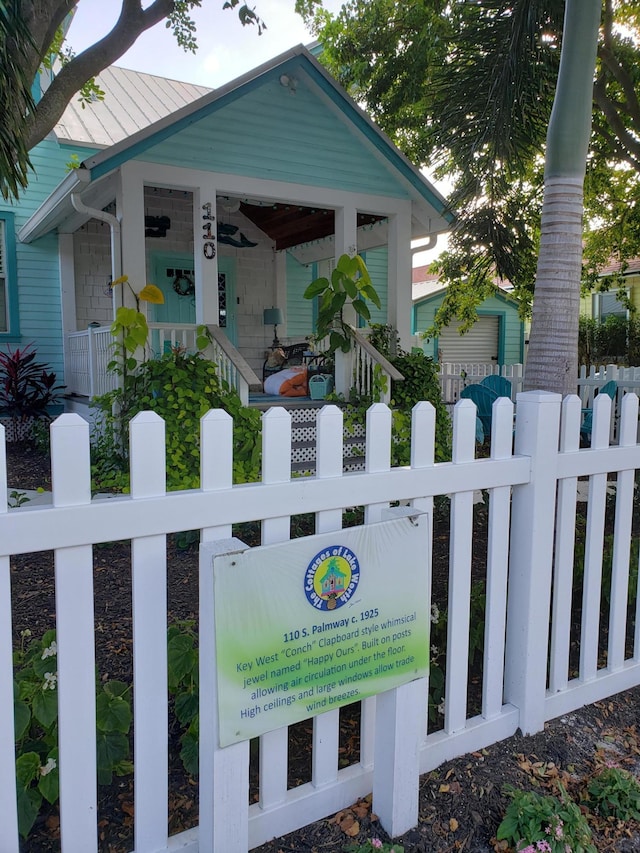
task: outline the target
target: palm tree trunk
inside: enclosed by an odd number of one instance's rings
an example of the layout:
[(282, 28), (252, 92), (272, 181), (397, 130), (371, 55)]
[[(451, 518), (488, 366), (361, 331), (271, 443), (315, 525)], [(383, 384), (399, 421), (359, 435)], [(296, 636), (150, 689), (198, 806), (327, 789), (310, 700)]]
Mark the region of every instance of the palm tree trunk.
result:
[(600, 0), (567, 0), (566, 5), (560, 68), (547, 139), (544, 194), (541, 227), (541, 240), (534, 296), (532, 325), (524, 379), (525, 390), (543, 389), (564, 394), (575, 393), (577, 382), (578, 325), (582, 251), (583, 186), (591, 128), (592, 93), (598, 34), (602, 5)]

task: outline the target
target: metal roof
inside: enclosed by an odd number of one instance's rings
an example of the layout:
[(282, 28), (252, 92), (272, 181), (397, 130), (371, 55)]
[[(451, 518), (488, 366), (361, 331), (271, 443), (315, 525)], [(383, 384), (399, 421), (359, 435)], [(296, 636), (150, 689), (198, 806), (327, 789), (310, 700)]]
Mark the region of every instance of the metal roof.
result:
[(98, 147), (108, 147), (155, 123), (212, 91), (206, 87), (130, 70), (111, 65), (96, 76), (96, 82), (105, 95), (103, 100), (96, 99), (84, 105), (76, 98), (72, 99), (53, 131), (59, 142), (76, 143)]

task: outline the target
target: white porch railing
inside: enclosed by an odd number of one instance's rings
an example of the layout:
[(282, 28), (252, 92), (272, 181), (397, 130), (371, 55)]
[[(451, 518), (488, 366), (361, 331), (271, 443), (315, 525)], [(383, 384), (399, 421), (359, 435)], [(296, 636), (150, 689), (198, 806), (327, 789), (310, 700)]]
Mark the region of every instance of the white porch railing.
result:
[[(108, 325), (68, 334), (65, 361), (65, 381), (67, 393), (92, 398), (114, 389), (117, 385), (117, 377), (107, 371), (107, 366), (113, 357), (113, 339)], [(209, 326), (213, 342), (202, 354), (217, 364), (219, 376), (238, 392), (244, 405), (248, 405), (248, 389), (261, 388), (261, 381), (218, 326)], [(193, 324), (173, 324), (149, 323), (150, 334), (149, 349), (151, 357), (156, 358), (176, 347), (181, 347), (188, 351), (196, 351), (197, 326)]]
[[(519, 395), (513, 448), (513, 403), (503, 398), (494, 403), (491, 458), (475, 460), (475, 406), (466, 399), (456, 405), (453, 426), (453, 462), (434, 464), (435, 414), (430, 404), (420, 403), (413, 411), (411, 467), (389, 470), (392, 412), (381, 403), (368, 410), (364, 473), (342, 474), (342, 412), (328, 405), (318, 413), (318, 475), (291, 479), (291, 416), (280, 407), (263, 414), (263, 482), (232, 487), (232, 434), (230, 417), (220, 410), (206, 414), (201, 425), (202, 489), (165, 494), (165, 424), (154, 413), (141, 413), (131, 422), (131, 495), (105, 500), (90, 499), (89, 425), (76, 415), (63, 415), (52, 425), (53, 505), (7, 510), (4, 432), (0, 428), (0, 721), (0, 851), (18, 853), (13, 707), (11, 555), (55, 551), (61, 836), (62, 850), (98, 853), (94, 694), (95, 644), (103, 641), (94, 626), (93, 546), (99, 542), (131, 540), (133, 626), (127, 636), (133, 650), (135, 853), (180, 849), (186, 853), (239, 853), (334, 812), (373, 790), (373, 806), (390, 834), (400, 834), (417, 822), (419, 776), (452, 757), (485, 748), (517, 731), (539, 732), (547, 720), (640, 684), (640, 608), (629, 592), (631, 526), (634, 512), (634, 479), (640, 466), (640, 446), (636, 444), (638, 397), (628, 393), (623, 399), (619, 446), (608, 446), (611, 400), (604, 394), (596, 398), (591, 448), (579, 450), (580, 398), (535, 392)], [(260, 737), (259, 802), (248, 805), (249, 743), (217, 749), (215, 728), (203, 723), (215, 719), (215, 655), (201, 654), (200, 826), (168, 839), (167, 625), (167, 534), (199, 528), (203, 544), (229, 538), (232, 524), (260, 520), (264, 545), (289, 539), (291, 515), (314, 512), (318, 532), (340, 531), (344, 506), (365, 505), (365, 524), (378, 522), (391, 501), (407, 502), (420, 511), (432, 512), (434, 496), (451, 496), (448, 620), (444, 730), (428, 729), (425, 678), (362, 702), (359, 764), (339, 770), (339, 716), (336, 709), (314, 717), (311, 781), (288, 790), (286, 728)], [(473, 531), (473, 496), (478, 489), (490, 493), (481, 712), (468, 712), (470, 602)], [(603, 533), (610, 475), (615, 475), (616, 501), (607, 635), (599, 630), (603, 605)], [(581, 597), (572, 596), (578, 478), (589, 480)], [(212, 597), (210, 563), (203, 559), (200, 591)], [(211, 640), (211, 624), (201, 620), (201, 651)], [(580, 646), (579, 659), (570, 661), (571, 644)]]
[(336, 392), (343, 394), (347, 400), (352, 389), (360, 397), (373, 397), (377, 373), (385, 388), (379, 394), (379, 402), (389, 403), (391, 399), (391, 381), (403, 381), (403, 376), (369, 341), (367, 337), (358, 330), (352, 329), (352, 345), (349, 353), (344, 353), (338, 350), (335, 354), (335, 382)]

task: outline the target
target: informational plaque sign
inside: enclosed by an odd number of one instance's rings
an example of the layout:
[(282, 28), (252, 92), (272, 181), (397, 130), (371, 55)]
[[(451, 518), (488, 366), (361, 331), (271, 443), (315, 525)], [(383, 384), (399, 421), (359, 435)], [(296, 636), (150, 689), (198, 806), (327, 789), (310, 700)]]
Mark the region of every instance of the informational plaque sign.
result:
[(423, 676), (429, 671), (429, 579), (431, 571), (427, 516), (422, 514), (251, 549), (214, 558), (214, 602), (220, 747), (232, 744), (388, 690)]

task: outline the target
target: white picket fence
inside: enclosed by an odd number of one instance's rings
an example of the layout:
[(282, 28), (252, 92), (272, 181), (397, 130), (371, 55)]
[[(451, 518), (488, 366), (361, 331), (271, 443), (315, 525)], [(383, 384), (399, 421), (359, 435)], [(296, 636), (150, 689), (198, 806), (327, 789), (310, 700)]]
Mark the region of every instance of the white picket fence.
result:
[(442, 392), (442, 398), (445, 403), (450, 404), (457, 402), (464, 387), (470, 384), (481, 382), (487, 375), (499, 375), (508, 379), (512, 385), (512, 399), (515, 403), (516, 395), (522, 390), (523, 376), (523, 364), (501, 365), (493, 362), (487, 363), (452, 363), (446, 362), (440, 364), (438, 375)]
[[(435, 412), (426, 402), (414, 408), (411, 466), (390, 470), (391, 411), (382, 403), (368, 410), (365, 472), (342, 474), (342, 413), (330, 405), (318, 413), (317, 476), (291, 479), (291, 420), (285, 409), (275, 408), (263, 415), (263, 482), (232, 487), (232, 423), (224, 411), (209, 412), (201, 422), (201, 489), (165, 494), (165, 424), (153, 413), (138, 414), (131, 427), (131, 495), (107, 500), (90, 499), (89, 426), (76, 415), (62, 415), (52, 426), (53, 505), (7, 510), (4, 441), (0, 430), (0, 829), (1, 853), (19, 853), (14, 766), (10, 554), (55, 551), (58, 674), (61, 843), (63, 853), (94, 853), (98, 850), (95, 740), (94, 643), (103, 635), (94, 633), (92, 547), (98, 542), (132, 540), (135, 852), (240, 853), (334, 812), (373, 790), (373, 807), (391, 835), (400, 834), (418, 822), (418, 777), (447, 759), (489, 746), (521, 729), (527, 734), (541, 730), (545, 721), (640, 683), (640, 611), (636, 600), (632, 650), (625, 648), (631, 531), (635, 473), (640, 466), (640, 447), (636, 443), (639, 399), (632, 393), (623, 398), (618, 446), (609, 446), (610, 398), (596, 398), (591, 449), (579, 449), (581, 399), (533, 391), (518, 396), (514, 443), (513, 402), (501, 398), (494, 406), (491, 458), (475, 459), (475, 405), (460, 400), (454, 413), (452, 462), (434, 464)], [(333, 709), (313, 719), (312, 779), (296, 788), (287, 789), (287, 729), (269, 732), (260, 738), (259, 802), (248, 804), (249, 745), (245, 742), (223, 749), (216, 748), (214, 659), (206, 653), (212, 643), (210, 627), (200, 635), (200, 827), (168, 838), (167, 657), (167, 533), (199, 528), (203, 544), (230, 538), (232, 523), (262, 520), (262, 544), (282, 543), (290, 537), (290, 516), (315, 512), (317, 533), (340, 530), (344, 507), (365, 505), (365, 525), (378, 522), (391, 502), (400, 501), (431, 514), (434, 496), (450, 494), (450, 547), (444, 729), (432, 732), (427, 725), (427, 678), (363, 701), (359, 764), (338, 769), (339, 713)], [(474, 491), (490, 493), (481, 714), (469, 717), (467, 708)], [(570, 672), (569, 660), (574, 544), (578, 477), (590, 480), (578, 673)], [(599, 648), (603, 540), (608, 474), (616, 473), (616, 512), (608, 648)], [(210, 560), (201, 559), (200, 594), (211, 595)]]

